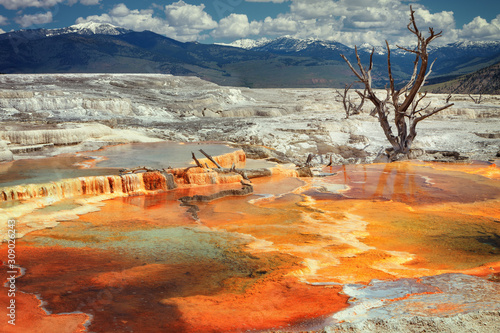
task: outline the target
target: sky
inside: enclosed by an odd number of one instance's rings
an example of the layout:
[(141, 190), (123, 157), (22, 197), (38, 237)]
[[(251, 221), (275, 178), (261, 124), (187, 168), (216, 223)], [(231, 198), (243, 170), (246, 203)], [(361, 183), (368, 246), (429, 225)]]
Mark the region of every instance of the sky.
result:
[(424, 32), (431, 26), (436, 31), (443, 31), (442, 37), (436, 40), (435, 44), (445, 44), (462, 40), (483, 41), (500, 41), (500, 0), (209, 0), (179, 0), (175, 1), (121, 0), (0, 0), (0, 33), (23, 29), (58, 28), (91, 21), (103, 22), (138, 31), (149, 30), (183, 42), (196, 41), (203, 43), (228, 43), (241, 39), (275, 38), (286, 35), (301, 38), (313, 38), (340, 42), (350, 46), (365, 44), (376, 46), (385, 45), (385, 39), (391, 44), (410, 45), (415, 39), (406, 27), (409, 22), (409, 6), (413, 6), (418, 27)]

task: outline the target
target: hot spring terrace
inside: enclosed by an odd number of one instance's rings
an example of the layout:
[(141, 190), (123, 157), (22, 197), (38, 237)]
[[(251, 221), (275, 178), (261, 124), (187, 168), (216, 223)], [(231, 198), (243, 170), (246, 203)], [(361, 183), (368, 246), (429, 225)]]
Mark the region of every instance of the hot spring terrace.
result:
[[(248, 182), (238, 173), (221, 173), (207, 160), (198, 160), (205, 168), (184, 166), (152, 172), (120, 174), (118, 166), (129, 168), (139, 165), (138, 151), (152, 165), (170, 154), (158, 154), (168, 146), (163, 143), (114, 146), (103, 151), (22, 162), (16, 160), (6, 172), (13, 184), (0, 190), (3, 218), (17, 220), (16, 253), (19, 267), (17, 280), (18, 324), (14, 329), (1, 321), (2, 331), (13, 332), (35, 326), (42, 332), (127, 331), (167, 332), (222, 332), (319, 330), (327, 326), (332, 330), (365, 330), (371, 322), (381, 320), (396, 331), (413, 330), (412, 318), (416, 317), (427, 326), (447, 329), (466, 321), (472, 330), (486, 323), (488, 329), (498, 327), (500, 255), (499, 167), (491, 163), (429, 163), (410, 161), (397, 163), (335, 166), (322, 169), (326, 177), (299, 177), (295, 169), (273, 166), (266, 176), (250, 179), (253, 192), (217, 198), (217, 192), (237, 193)], [(252, 169), (271, 166), (266, 162), (248, 160), (242, 151), (223, 146), (221, 155), (213, 158), (222, 166)], [(42, 170), (61, 170), (62, 179), (46, 182), (42, 172), (33, 171), (33, 165)], [(199, 146), (181, 145), (186, 164)], [(218, 199), (185, 203), (181, 199), (196, 196)], [(7, 260), (7, 247), (5, 242), (1, 249), (3, 261)], [(0, 294), (0, 304), (9, 301), (5, 291)], [(30, 185), (20, 185), (25, 179), (38, 180)], [(73, 172), (79, 177), (67, 178)]]
[[(499, 286), (500, 260), (500, 174), (498, 164), (500, 97), (484, 95), (481, 104), (474, 103), (467, 95), (452, 95), (455, 106), (420, 124), (416, 146), (424, 150), (438, 150), (469, 159), (460, 163), (408, 161), (388, 164), (371, 162), (388, 143), (376, 120), (366, 113), (346, 118), (335, 89), (253, 89), (218, 86), (197, 78), (142, 74), (72, 74), (64, 75), (0, 75), (0, 138), (0, 233), (3, 240), (9, 239), (7, 220), (15, 221), (16, 267), (9, 268), (9, 243), (0, 244), (1, 278), (8, 280), (10, 268), (16, 270), (16, 328), (0, 319), (0, 332), (76, 332), (294, 332), (307, 330), (333, 332), (500, 332)], [(312, 165), (323, 166), (331, 159), (333, 167), (317, 167), (312, 178), (276, 161), (304, 161), (312, 153)], [(0, 318), (7, 318), (8, 284), (0, 290)], [(447, 95), (428, 94), (432, 106), (442, 105)], [(219, 170), (198, 151), (202, 148), (227, 170)], [(207, 142), (231, 142), (245, 147), (246, 155), (237, 148)], [(273, 161), (255, 160), (264, 149)], [(122, 172), (144, 166), (154, 171)], [(203, 168), (196, 167), (190, 154), (194, 152)], [(193, 142), (173, 145), (164, 141)], [(238, 172), (228, 171), (234, 165)]]

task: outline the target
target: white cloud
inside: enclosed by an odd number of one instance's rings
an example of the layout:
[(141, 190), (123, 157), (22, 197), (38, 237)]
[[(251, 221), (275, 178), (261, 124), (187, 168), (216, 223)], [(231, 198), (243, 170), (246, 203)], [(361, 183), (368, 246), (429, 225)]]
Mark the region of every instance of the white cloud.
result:
[(437, 13), (432, 14), (429, 10), (422, 8), (418, 8), (415, 12), (415, 18), (421, 30), (431, 27), (437, 32), (442, 31), (450, 31), (455, 28), (454, 12), (448, 11), (444, 11)]
[(268, 34), (273, 35), (293, 34), (298, 32), (298, 29), (301, 24), (302, 23), (295, 20), (291, 17), (287, 15), (278, 15), (277, 18), (266, 17), (263, 22), (262, 28), (261, 29), (261, 33), (268, 35)]
[(14, 19), (16, 23), (18, 23), (21, 27), (25, 28), (34, 25), (41, 25), (52, 22), (53, 19), (52, 12), (45, 12), (47, 13), (42, 13), (31, 15), (25, 15), (18, 17)]
[(2, 29), (0, 29), (0, 34), (2, 34), (7, 33)]
[(336, 2), (329, 0), (312, 0), (308, 1), (302, 0), (294, 0), (291, 6), (291, 14), (298, 19), (308, 19), (326, 17), (335, 14), (338, 7), (338, 5)]
[(7, 9), (11, 10), (15, 10), (23, 8), (34, 7), (39, 8), (43, 7), (45, 8), (52, 7), (56, 5), (65, 1), (66, 0), (0, 0), (0, 5), (2, 5)]
[[(398, 43), (407, 45), (416, 38), (406, 29), (409, 22), (409, 6), (401, 0), (291, 0), (290, 11), (273, 18), (268, 17), (263, 22), (260, 35), (276, 35), (289, 34), (295, 37), (305, 38), (310, 37), (327, 40), (335, 40), (351, 46), (369, 43), (375, 46), (385, 45), (386, 38), (391, 44)], [(413, 3), (417, 24), (422, 31), (426, 32), (428, 27), (434, 27), (436, 31), (444, 30), (444, 38), (439, 39), (439, 43), (445, 43), (456, 36), (455, 21), (452, 12), (445, 11), (431, 14), (423, 5)]]
[[(37, 8), (47, 8), (55, 6), (66, 1), (66, 0), (0, 0), (0, 5), (2, 5), (7, 9), (11, 10), (15, 10), (32, 7)], [(101, 0), (68, 0), (68, 5), (73, 5), (78, 2), (84, 5), (95, 5), (99, 4)]]
[(175, 27), (177, 35), (185, 39), (190, 39), (196, 36), (204, 30), (209, 30), (217, 27), (217, 22), (214, 21), (211, 16), (204, 11), (205, 5), (202, 4), (198, 6), (187, 4), (181, 0), (165, 7), (166, 21), (170, 26)]
[[(407, 30), (410, 13), (408, 4), (412, 2), (418, 27), (424, 34), (428, 34), (428, 28), (433, 27), (436, 32), (443, 31), (443, 35), (432, 44), (437, 45), (455, 41), (459, 38), (466, 39), (500, 39), (500, 16), (490, 22), (479, 17), (457, 30), (453, 11), (432, 12), (417, 1), (407, 0), (244, 0), (248, 2), (290, 3), (289, 11), (258, 21), (250, 21), (247, 15), (235, 12), (242, 0), (234, 0), (222, 2), (233, 9), (233, 13), (222, 18), (217, 23), (205, 10), (205, 4), (193, 5), (181, 0), (165, 6), (154, 5), (148, 9), (130, 9), (123, 3), (117, 5), (107, 13), (77, 19), (77, 23), (89, 21), (107, 22), (119, 26), (139, 31), (150, 30), (181, 41), (202, 40), (210, 35), (214, 38), (236, 38), (275, 37), (286, 35), (301, 38), (316, 38), (326, 40), (334, 40), (351, 46), (369, 43), (375, 46), (384, 46), (387, 39), (390, 44), (409, 45), (416, 42), (415, 36)], [(63, 0), (0, 0), (4, 2), (28, 3), (57, 2)], [(98, 2), (98, 0), (78, 0), (82, 3)]]
[(7, 25), (8, 23), (8, 18), (4, 16), (0, 15), (0, 25)]
[(107, 23), (137, 31), (149, 30), (161, 34), (169, 36), (175, 33), (174, 29), (168, 26), (165, 21), (160, 18), (153, 17), (154, 11), (152, 10), (130, 10), (123, 4), (119, 4), (112, 9), (109, 14), (105, 13), (101, 15), (94, 15), (83, 18), (81, 17), (76, 20), (76, 23), (83, 23), (91, 21), (103, 23)]
[(464, 25), (462, 29), (459, 34), (460, 38), (467, 40), (500, 40), (500, 14), (489, 23), (488, 21), (480, 17), (476, 17), (469, 23)]
[(79, 2), (83, 5), (87, 5), (87, 6), (100, 4), (100, 1), (102, 0), (68, 0), (68, 5), (72, 6), (73, 5)]
[(129, 10), (125, 4), (121, 3), (119, 4), (118, 4), (110, 11), (110, 15), (114, 17), (124, 17), (130, 15), (131, 11)]
[(258, 35), (261, 30), (262, 23), (255, 21), (249, 22), (247, 16), (243, 14), (232, 14), (220, 20), (217, 29), (214, 30), (211, 35), (215, 37), (234, 38), (240, 38), (245, 37), (251, 35)]
[(100, 4), (100, 1), (102, 0), (80, 0), (80, 2), (82, 5), (86, 5), (88, 6)]

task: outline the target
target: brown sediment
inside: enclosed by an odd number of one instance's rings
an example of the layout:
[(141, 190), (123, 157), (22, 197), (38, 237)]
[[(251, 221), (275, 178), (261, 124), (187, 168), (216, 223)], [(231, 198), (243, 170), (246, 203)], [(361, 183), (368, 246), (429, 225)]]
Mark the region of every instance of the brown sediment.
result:
[(168, 190), (167, 183), (166, 179), (164, 175), (156, 172), (148, 172), (143, 175), (143, 180), (145, 185), (145, 189), (148, 191), (155, 191), (159, 190), (164, 191)]
[[(14, 291), (15, 296), (11, 294), (12, 297), (9, 296), (9, 288), (4, 286), (0, 287), (0, 302), (1, 306), (0, 315), (2, 319), (0, 322), (0, 331), (6, 333), (33, 332), (47, 333), (52, 332), (79, 333), (86, 332), (86, 324), (88, 324), (91, 318), (86, 313), (48, 314), (42, 307), (42, 303), (34, 294), (27, 294), (21, 291), (18, 284), (19, 280), (16, 280), (16, 286), (18, 289)], [(0, 277), (1, 281), (6, 281), (10, 276), (7, 266), (2, 266)], [(11, 304), (12, 299), (15, 305), (15, 316), (14, 318), (8, 316), (11, 310), (6, 308)], [(12, 318), (15, 325), (9, 324)], [(20, 271), (17, 267), (14, 271)]]
[(253, 193), (253, 186), (249, 184), (243, 184), (243, 187), (240, 189), (231, 189), (223, 190), (213, 193), (209, 195), (200, 195), (200, 194), (192, 196), (185, 196), (180, 198), (179, 200), (184, 203), (199, 202), (207, 202), (225, 197), (241, 196), (245, 196)]

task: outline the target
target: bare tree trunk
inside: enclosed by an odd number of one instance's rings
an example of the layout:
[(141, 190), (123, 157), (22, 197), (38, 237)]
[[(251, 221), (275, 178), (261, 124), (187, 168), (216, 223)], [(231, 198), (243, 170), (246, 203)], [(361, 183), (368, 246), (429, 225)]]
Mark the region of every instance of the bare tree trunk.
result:
[[(429, 66), (427, 48), (430, 42), (441, 36), (442, 32), (436, 33), (429, 27), (430, 36), (426, 37), (420, 32), (415, 22), (414, 11), (410, 5), (410, 22), (407, 27), (417, 38), (418, 42), (416, 49), (399, 48), (415, 55), (413, 74), (405, 86), (396, 91), (391, 65), (390, 48), (386, 40), (388, 71), (390, 87), (386, 89), (387, 94), (384, 100), (377, 97), (373, 89), (371, 73), (373, 66), (373, 59), (374, 49), (371, 53), (368, 70), (362, 64), (356, 47), (355, 50), (356, 57), (359, 70), (355, 69), (345, 56), (341, 55), (356, 76), (365, 88), (364, 92), (356, 91), (363, 100), (368, 99), (375, 107), (373, 113), (377, 117), (386, 137), (392, 146), (393, 150), (392, 158), (396, 159), (398, 154), (408, 155), (417, 134), (416, 127), (419, 122), (453, 105), (449, 104), (429, 110), (430, 103), (422, 107), (418, 106), (426, 96), (426, 92), (423, 95), (420, 91), (431, 71), (434, 61)], [(398, 134), (394, 134), (388, 117), (392, 110), (394, 114), (394, 124)]]
[(338, 90), (337, 93), (342, 99), (343, 106), (346, 114), (346, 119), (347, 119), (352, 115), (360, 114), (365, 100), (364, 98), (361, 98), (360, 104), (358, 105), (351, 101), (351, 99), (349, 95), (349, 91), (351, 88), (353, 84), (349, 85), (346, 84), (344, 90), (343, 94), (341, 94)]

